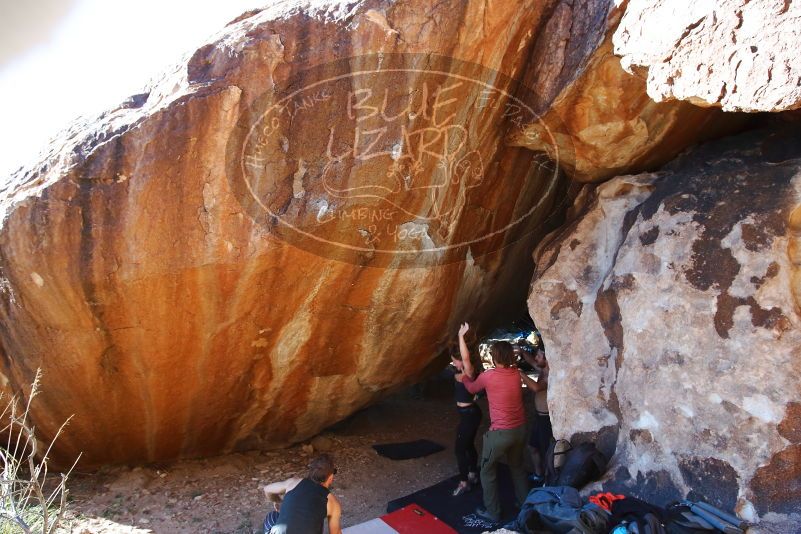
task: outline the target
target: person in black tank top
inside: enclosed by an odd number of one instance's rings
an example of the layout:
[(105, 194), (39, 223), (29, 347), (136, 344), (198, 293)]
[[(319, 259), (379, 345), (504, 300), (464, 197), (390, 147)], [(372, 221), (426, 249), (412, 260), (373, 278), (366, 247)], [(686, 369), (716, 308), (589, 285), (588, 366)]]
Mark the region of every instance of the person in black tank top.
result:
[(453, 492), (454, 497), (469, 491), (478, 481), (478, 455), (475, 445), (475, 437), (482, 419), (482, 411), (476, 403), (476, 395), (469, 393), (461, 381), (464, 372), (463, 363), (460, 357), (451, 354), (452, 363), (451, 370), (454, 375), (454, 395), (459, 419), (454, 447), (459, 473), (459, 483)]
[(329, 534), (341, 534), (340, 518), (341, 514), (341, 506), (329, 489), (337, 472), (330, 455), (324, 454), (313, 459), (310, 464), (308, 476), (300, 480), (294, 488), (287, 492), (281, 504), (276, 522), (271, 528), (268, 534), (323, 534), (324, 519), (328, 518)]

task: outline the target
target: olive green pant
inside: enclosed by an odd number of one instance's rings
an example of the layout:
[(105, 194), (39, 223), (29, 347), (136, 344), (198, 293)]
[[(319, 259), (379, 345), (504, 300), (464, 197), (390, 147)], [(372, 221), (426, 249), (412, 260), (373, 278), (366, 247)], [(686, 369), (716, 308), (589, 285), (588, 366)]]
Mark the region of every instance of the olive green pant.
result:
[(524, 425), (513, 429), (499, 430), (489, 430), (484, 435), (480, 473), (480, 477), (483, 490), (483, 499), (484, 505), (488, 512), (494, 516), (500, 518), (501, 511), (497, 479), (497, 462), (504, 461), (509, 467), (513, 483), (518, 507), (524, 502), (528, 492), (528, 486), (527, 474), (524, 468), (524, 457), (526, 433)]

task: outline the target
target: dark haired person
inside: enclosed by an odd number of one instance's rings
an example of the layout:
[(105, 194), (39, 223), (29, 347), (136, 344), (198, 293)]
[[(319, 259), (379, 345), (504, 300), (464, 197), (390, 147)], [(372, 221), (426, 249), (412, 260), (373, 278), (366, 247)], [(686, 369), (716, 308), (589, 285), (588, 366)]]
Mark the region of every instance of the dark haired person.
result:
[(451, 353), (455, 384), (454, 389), (454, 395), (459, 419), (454, 447), (459, 473), (459, 483), (453, 492), (453, 496), (459, 496), (469, 491), (473, 484), (478, 483), (478, 455), (475, 445), (475, 437), (482, 419), (482, 411), (476, 403), (476, 395), (468, 392), (463, 383), (464, 375), (464, 365), (461, 358)]
[(269, 511), (264, 520), (263, 529), (264, 533), (269, 534), (270, 530), (277, 522), (282, 501), (286, 493), (295, 487), (303, 478), (292, 477), (282, 481), (271, 483), (262, 488), (268, 500), (274, 506), (274, 511)]
[(328, 519), (329, 534), (341, 534), (341, 507), (339, 501), (329, 490), (333, 481), (336, 469), (330, 456), (325, 454), (316, 457), (310, 462), (307, 477), (297, 481), (284, 497), (275, 524), (269, 529), (269, 534), (322, 534), (325, 520)]
[(512, 345), (505, 341), (492, 343), (490, 350), (495, 368), (482, 373), (474, 380), (470, 377), (475, 376), (469, 352), (464, 336), (470, 328), (465, 322), (459, 329), (459, 345), (465, 372), (463, 383), (469, 393), (477, 393), (482, 390), (486, 390), (489, 404), (490, 428), (484, 435), (480, 475), (483, 492), (484, 508), (476, 511), (478, 515), (495, 522), (499, 522), (501, 512), (497, 481), (497, 462), (504, 459), (510, 469), (518, 505), (523, 504), (528, 492), (527, 476), (524, 466), (525, 436), (525, 418), (520, 375), (515, 365), (516, 359)]
[(522, 355), (526, 362), (540, 372), (536, 381), (520, 371), (521, 378), (528, 389), (534, 392), (535, 408), (536, 412), (529, 437), (528, 444), (531, 454), (535, 473), (539, 478), (538, 483), (545, 476), (544, 463), (549, 446), (553, 439), (553, 435), (547, 400), (549, 366), (544, 352), (540, 347), (535, 354), (531, 354), (526, 351), (522, 351)]

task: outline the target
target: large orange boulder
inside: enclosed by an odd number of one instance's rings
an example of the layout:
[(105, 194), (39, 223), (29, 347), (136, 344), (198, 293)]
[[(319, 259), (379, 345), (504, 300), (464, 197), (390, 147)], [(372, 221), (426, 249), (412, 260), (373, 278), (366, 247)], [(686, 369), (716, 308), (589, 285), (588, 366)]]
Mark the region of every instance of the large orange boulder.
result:
[[(66, 460), (83, 451), (85, 464), (151, 461), (257, 447), (275, 447), (306, 438), (373, 401), (429, 373), (459, 320), (469, 319), (477, 325), (512, 311), (531, 279), (530, 253), (538, 238), (558, 224), (575, 191), (560, 167), (586, 180), (654, 164), (697, 138), (713, 112), (670, 103), (654, 109), (642, 82), (624, 73), (609, 52), (609, 36), (621, 15), (611, 0), (588, 1), (574, 14), (565, 2), (413, 2), (283, 3), (239, 17), (147, 91), (92, 120), (77, 123), (54, 140), (42, 162), (13, 176), (2, 192), (0, 242), (2, 373), (6, 389), (23, 392), (39, 366), (45, 373), (33, 416), (42, 438), (50, 438), (64, 419), (75, 414), (55, 453)], [(551, 39), (570, 41), (570, 51), (548, 56)]]
[(44, 375), (33, 415), (40, 437), (48, 440), (63, 421), (74, 414), (55, 454), (66, 461), (83, 451), (84, 464), (151, 461), (247, 448), (280, 446), (309, 437), (391, 391), (421, 379), (436, 360), (460, 319), (479, 321), (519, 301), (531, 269), (501, 269), (525, 263), (534, 242), (565, 202), (567, 181), (550, 162), (530, 151), (502, 143), (516, 113), (530, 122), (533, 116), (511, 93), (517, 89), (511, 76), (528, 62), (524, 54), (546, 6), (417, 1), (383, 6), (376, 3), (297, 8), (287, 3), (242, 16), (153, 87), (92, 121), (77, 123), (55, 140), (41, 164), (13, 176), (0, 201), (4, 215), (0, 235), (2, 372), (7, 389), (23, 392), (40, 366)]

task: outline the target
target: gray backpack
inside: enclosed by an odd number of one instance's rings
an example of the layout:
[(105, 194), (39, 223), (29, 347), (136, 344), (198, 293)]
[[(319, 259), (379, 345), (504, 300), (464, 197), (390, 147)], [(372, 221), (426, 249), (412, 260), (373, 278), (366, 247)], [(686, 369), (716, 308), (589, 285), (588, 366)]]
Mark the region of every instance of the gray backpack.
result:
[(723, 511), (713, 506), (703, 502), (679, 501), (668, 506), (665, 526), (668, 534), (744, 534), (748, 524), (732, 514)]
[(535, 488), (529, 493), (515, 521), (508, 524), (504, 528), (526, 534), (532, 534), (546, 532), (557, 534), (606, 534), (609, 513), (593, 503), (584, 504), (578, 492), (575, 488), (567, 486), (547, 487)]

